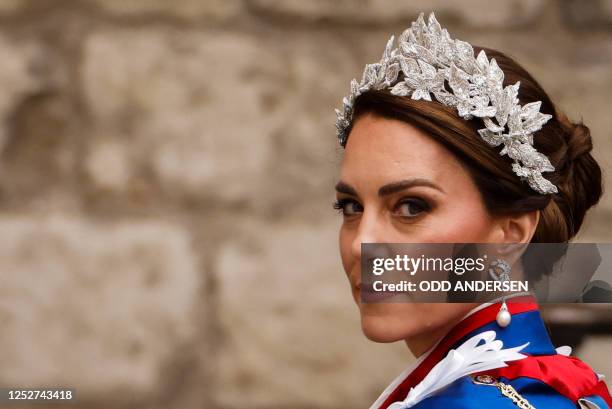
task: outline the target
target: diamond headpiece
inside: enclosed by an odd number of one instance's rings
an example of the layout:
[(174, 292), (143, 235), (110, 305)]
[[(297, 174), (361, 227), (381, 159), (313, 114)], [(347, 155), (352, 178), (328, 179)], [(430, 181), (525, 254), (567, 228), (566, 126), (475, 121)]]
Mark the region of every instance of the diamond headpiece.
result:
[[(394, 35), (388, 42), (380, 62), (366, 65), (361, 82), (352, 79), (350, 89), (351, 93), (343, 99), (343, 111), (336, 109), (337, 118), (336, 125), (340, 144), (344, 146), (348, 137), (347, 131), (351, 123), (355, 99), (365, 91), (391, 88), (391, 94), (432, 101), (432, 94), (439, 103), (456, 108), (460, 117), (467, 120), (477, 117), (481, 118), (485, 127), (478, 131), (483, 140), (493, 147), (503, 145), (500, 155), (507, 155), (513, 160), (512, 169), (522, 180), (526, 180), (531, 188), (542, 194), (558, 192), (556, 186), (542, 176), (542, 172), (555, 171), (548, 158), (533, 147), (533, 133), (539, 130), (553, 116), (540, 113), (541, 100), (519, 106), (518, 93), (520, 83), (503, 87), (504, 74), (494, 59), (489, 60), (483, 49), (475, 59), (473, 47), (468, 43), (457, 39), (451, 39), (446, 29), (442, 29), (432, 11), (426, 25), (422, 12), (413, 24), (400, 35), (398, 48), (393, 48)], [(404, 75), (404, 79), (398, 82), (400, 70)], [(445, 81), (452, 91), (446, 90)]]

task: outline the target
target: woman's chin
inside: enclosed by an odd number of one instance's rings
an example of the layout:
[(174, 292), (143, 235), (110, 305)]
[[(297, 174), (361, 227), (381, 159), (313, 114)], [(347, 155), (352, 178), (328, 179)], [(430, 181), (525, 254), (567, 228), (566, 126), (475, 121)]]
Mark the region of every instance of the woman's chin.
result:
[(415, 332), (409, 326), (406, 328), (397, 325), (397, 321), (390, 319), (386, 319), (386, 317), (367, 315), (363, 314), (361, 318), (362, 331), (369, 340), (380, 343), (389, 343), (394, 342), (408, 338)]

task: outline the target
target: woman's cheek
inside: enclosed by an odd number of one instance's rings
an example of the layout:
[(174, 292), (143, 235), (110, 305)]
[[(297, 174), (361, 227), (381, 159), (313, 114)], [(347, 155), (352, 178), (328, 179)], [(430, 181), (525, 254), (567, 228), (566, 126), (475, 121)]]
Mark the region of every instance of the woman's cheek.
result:
[(352, 244), (354, 238), (347, 226), (343, 224), (340, 229), (339, 236), (339, 243), (341, 259), (343, 267), (346, 273), (349, 274), (353, 263)]
[(478, 206), (478, 203), (463, 205), (457, 202), (456, 206), (443, 206), (427, 217), (427, 223), (420, 238), (420, 242), (461, 243), (476, 242), (480, 242), (483, 237), (487, 237), (491, 227), (486, 211)]

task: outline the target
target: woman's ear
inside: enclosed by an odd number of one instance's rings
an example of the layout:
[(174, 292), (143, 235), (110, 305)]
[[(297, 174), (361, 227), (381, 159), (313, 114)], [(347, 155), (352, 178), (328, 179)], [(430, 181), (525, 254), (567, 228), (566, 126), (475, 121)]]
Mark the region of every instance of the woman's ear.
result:
[(498, 233), (502, 236), (500, 243), (529, 243), (531, 240), (534, 234), (538, 224), (540, 216), (540, 210), (514, 215), (504, 215), (497, 218), (496, 224), (498, 224)]

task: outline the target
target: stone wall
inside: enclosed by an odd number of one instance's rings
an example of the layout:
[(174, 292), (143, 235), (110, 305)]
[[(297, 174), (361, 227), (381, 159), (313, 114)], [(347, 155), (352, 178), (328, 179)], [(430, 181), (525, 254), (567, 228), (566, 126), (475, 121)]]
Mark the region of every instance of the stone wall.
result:
[[(420, 0), (0, 0), (0, 232), (0, 386), (71, 386), (77, 389), (78, 408), (167, 408), (254, 409), (367, 407), (387, 383), (412, 360), (403, 345), (377, 345), (364, 340), (337, 253), (336, 235), (340, 220), (331, 207), (339, 153), (334, 135), (335, 108), (365, 63), (377, 60), (390, 33), (400, 33), (419, 12), (433, 10), (455, 37), (508, 52), (527, 67), (574, 120), (582, 117), (593, 133), (596, 155), (607, 173), (612, 169), (610, 97), (612, 89), (612, 0), (566, 0), (462, 1)], [(612, 196), (607, 196), (588, 218), (580, 240), (610, 241)], [(612, 374), (612, 341), (590, 339), (583, 356)]]

